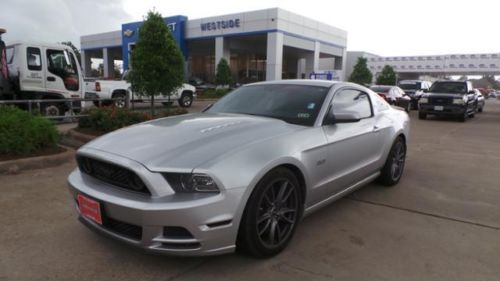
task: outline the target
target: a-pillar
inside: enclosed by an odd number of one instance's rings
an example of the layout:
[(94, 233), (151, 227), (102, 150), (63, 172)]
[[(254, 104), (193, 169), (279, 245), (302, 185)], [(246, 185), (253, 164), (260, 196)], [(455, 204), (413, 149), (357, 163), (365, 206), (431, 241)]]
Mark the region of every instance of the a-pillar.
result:
[(282, 80), (283, 55), (283, 33), (277, 32), (267, 33), (267, 46), (266, 69), (266, 80)]
[(81, 50), (81, 59), (83, 74), (84, 77), (87, 77), (91, 75), (91, 57), (89, 52), (84, 50)]
[(113, 58), (110, 53), (108, 48), (103, 48), (103, 63), (104, 77), (107, 78), (113, 78), (114, 76), (114, 62)]
[(226, 43), (228, 42), (224, 42), (224, 37), (220, 36), (222, 37), (216, 37), (215, 40), (215, 73), (217, 69), (217, 66), (222, 58), (224, 58), (230, 66), (230, 53), (229, 44)]
[(306, 60), (305, 71), (306, 69), (306, 77), (309, 78), (309, 75), (314, 72), (318, 71), (320, 52), (320, 43), (316, 41), (314, 47), (314, 51), (307, 54), (305, 58)]

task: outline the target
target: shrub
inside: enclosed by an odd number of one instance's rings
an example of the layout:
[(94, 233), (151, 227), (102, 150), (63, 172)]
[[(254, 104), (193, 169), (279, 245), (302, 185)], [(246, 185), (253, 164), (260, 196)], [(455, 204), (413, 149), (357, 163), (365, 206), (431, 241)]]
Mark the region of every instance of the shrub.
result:
[(16, 107), (10, 106), (0, 106), (0, 154), (17, 155), (26, 155), (31, 154), (41, 149), (52, 147), (56, 146), (59, 139), (59, 134), (54, 124), (50, 121), (40, 116), (35, 116)]
[(199, 95), (199, 97), (204, 98), (213, 98), (215, 99), (220, 98), (224, 96), (232, 90), (230, 89), (220, 88), (218, 89), (208, 89), (202, 92), (203, 93)]
[[(117, 129), (153, 119), (150, 114), (142, 112), (131, 111), (127, 109), (122, 109), (114, 107), (101, 107), (99, 108), (95, 108), (90, 110), (85, 113), (87, 116), (80, 118), (78, 126), (80, 128), (86, 128), (105, 133), (113, 131)], [(187, 113), (187, 109), (174, 108), (156, 115), (155, 118), (184, 114)]]

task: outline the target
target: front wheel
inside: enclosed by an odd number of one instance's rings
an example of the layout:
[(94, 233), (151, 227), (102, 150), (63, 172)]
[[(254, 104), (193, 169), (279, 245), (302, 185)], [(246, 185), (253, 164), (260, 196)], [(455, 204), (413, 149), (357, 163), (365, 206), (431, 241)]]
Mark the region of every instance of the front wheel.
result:
[(288, 244), (292, 238), (303, 211), (303, 206), (299, 183), (296, 177), (289, 169), (283, 168), (277, 168), (269, 173), (257, 184), (248, 201), (241, 222), (237, 242), (237, 249), (247, 253), (256, 257), (268, 257), (273, 256), (281, 252)]
[(384, 185), (388, 186), (392, 186), (397, 184), (401, 178), (405, 166), (406, 150), (406, 144), (403, 138), (400, 135), (394, 142), (392, 146), (388, 156), (385, 164), (381, 171), (381, 174), (378, 180)]

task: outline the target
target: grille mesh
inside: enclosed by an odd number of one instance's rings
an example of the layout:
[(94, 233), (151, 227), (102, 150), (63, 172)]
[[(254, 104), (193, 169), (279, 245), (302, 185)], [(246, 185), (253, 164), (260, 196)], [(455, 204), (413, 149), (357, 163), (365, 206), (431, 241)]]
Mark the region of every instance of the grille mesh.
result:
[(117, 187), (144, 194), (151, 195), (150, 191), (146, 187), (142, 180), (133, 172), (121, 166), (95, 159), (83, 156), (78, 156), (77, 161), (80, 171), (93, 177)]

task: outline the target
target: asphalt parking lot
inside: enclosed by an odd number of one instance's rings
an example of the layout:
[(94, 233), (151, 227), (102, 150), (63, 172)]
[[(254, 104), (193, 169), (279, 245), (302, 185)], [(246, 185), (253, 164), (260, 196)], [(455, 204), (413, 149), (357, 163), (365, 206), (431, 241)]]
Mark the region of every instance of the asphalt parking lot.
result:
[(66, 187), (66, 177), (76, 164), (72, 163), (49, 169), (28, 171), (17, 175), (0, 175), (0, 280), (261, 280), (500, 280), (500, 101), (488, 100), (484, 111), (465, 123), (449, 120), (418, 120), (415, 110), (411, 113), (412, 129), (405, 174), (399, 185), (389, 188), (371, 184), (304, 219), (289, 247), (277, 257), (266, 260), (258, 260), (236, 254), (205, 258), (178, 258), (147, 254), (106, 238), (96, 235), (78, 222), (75, 210)]

